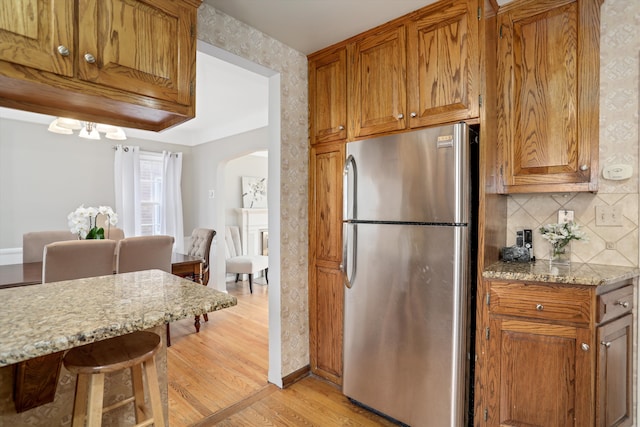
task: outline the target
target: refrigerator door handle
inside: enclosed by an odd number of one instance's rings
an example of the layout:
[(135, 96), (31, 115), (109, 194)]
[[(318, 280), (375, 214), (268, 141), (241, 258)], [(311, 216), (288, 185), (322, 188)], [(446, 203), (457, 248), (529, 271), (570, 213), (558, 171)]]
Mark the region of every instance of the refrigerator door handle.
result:
[[(357, 219), (357, 189), (358, 183), (357, 168), (354, 156), (353, 155), (349, 155), (346, 160), (343, 172), (343, 220), (353, 219)], [(351, 190), (353, 201), (353, 203), (351, 215), (349, 215), (349, 190)], [(349, 185), (349, 176), (353, 176), (353, 183), (351, 187)]]
[[(343, 226), (343, 256), (340, 268), (343, 274), (344, 285), (349, 289), (351, 289), (356, 277), (356, 258), (355, 254), (357, 253), (357, 224), (350, 224), (344, 221)], [(349, 252), (348, 226), (353, 226), (353, 242), (351, 248)], [(349, 267), (349, 255), (351, 255), (351, 277), (349, 277), (348, 269)]]
[[(348, 223), (348, 219), (357, 219), (357, 168), (354, 156), (350, 155), (346, 158), (343, 174), (343, 218), (345, 221), (343, 224), (343, 251), (342, 263), (340, 266), (344, 279), (344, 283), (347, 288), (351, 288), (355, 279), (356, 271), (356, 260), (355, 256), (357, 247), (357, 226), (353, 223), (353, 243), (351, 247), (351, 253), (349, 253)], [(349, 196), (350, 192), (353, 198), (353, 202), (351, 216), (349, 214)], [(349, 255), (351, 255), (351, 277), (349, 277), (348, 267), (349, 265)], [(350, 175), (353, 179), (351, 188), (349, 180)]]

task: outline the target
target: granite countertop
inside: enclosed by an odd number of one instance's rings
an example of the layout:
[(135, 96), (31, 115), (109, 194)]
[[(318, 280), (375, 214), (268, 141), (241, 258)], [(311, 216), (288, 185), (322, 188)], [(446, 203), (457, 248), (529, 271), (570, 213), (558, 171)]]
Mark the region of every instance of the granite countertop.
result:
[(593, 286), (606, 285), (638, 276), (640, 271), (637, 267), (630, 267), (581, 263), (572, 263), (568, 266), (556, 265), (551, 266), (547, 260), (539, 260), (541, 261), (523, 263), (499, 261), (486, 267), (482, 274), (484, 278), (491, 279), (545, 282)]
[(0, 310), (0, 367), (94, 342), (140, 330), (148, 329), (165, 323), (230, 307), (238, 304), (235, 297), (159, 270), (149, 270), (138, 272), (120, 274), (4, 289), (0, 289), (0, 299), (2, 306)]

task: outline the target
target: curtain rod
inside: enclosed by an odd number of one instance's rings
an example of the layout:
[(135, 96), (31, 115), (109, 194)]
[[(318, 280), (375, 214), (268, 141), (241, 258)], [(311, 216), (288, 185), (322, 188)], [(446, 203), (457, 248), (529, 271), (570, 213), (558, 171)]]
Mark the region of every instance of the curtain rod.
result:
[[(143, 150), (140, 151), (143, 153), (162, 154), (164, 153), (162, 152), (158, 152)], [(129, 151), (129, 147), (127, 146), (122, 146), (122, 148), (124, 152), (128, 152)], [(170, 152), (169, 151), (170, 155), (174, 155), (177, 157), (180, 153), (178, 152)], [(116, 145), (115, 145), (111, 147), (113, 150), (117, 150), (118, 146)]]

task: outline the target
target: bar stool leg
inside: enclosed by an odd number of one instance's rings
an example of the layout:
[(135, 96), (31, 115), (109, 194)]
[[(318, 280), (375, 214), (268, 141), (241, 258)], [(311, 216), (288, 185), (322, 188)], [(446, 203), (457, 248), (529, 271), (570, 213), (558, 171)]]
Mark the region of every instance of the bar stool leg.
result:
[(89, 381), (90, 375), (77, 374), (76, 391), (76, 396), (74, 401), (73, 414), (72, 427), (83, 427), (86, 415)]
[(147, 381), (149, 388), (149, 394), (154, 421), (154, 427), (165, 427), (164, 418), (164, 413), (162, 407), (162, 403), (160, 395), (160, 388), (158, 380), (155, 361), (155, 357), (153, 357), (144, 362)]
[(134, 402), (136, 418), (136, 423), (140, 423), (148, 418), (148, 414), (145, 413), (145, 407), (144, 388), (142, 374), (142, 369), (140, 364), (131, 367), (131, 373), (134, 397)]
[(105, 374), (101, 373), (90, 375), (89, 382), (89, 399), (87, 411), (87, 427), (97, 427), (101, 426), (104, 391), (104, 378)]

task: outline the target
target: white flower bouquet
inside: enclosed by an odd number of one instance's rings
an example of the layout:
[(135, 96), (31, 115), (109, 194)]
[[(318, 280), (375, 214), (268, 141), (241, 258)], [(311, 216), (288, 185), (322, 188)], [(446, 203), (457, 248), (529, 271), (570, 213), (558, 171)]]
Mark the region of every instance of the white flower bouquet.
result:
[(67, 218), (69, 227), (71, 232), (78, 235), (80, 239), (105, 239), (105, 234), (104, 227), (97, 224), (97, 219), (100, 214), (107, 217), (104, 224), (106, 226), (116, 225), (118, 221), (118, 216), (110, 206), (89, 207), (85, 208), (83, 204), (74, 211), (69, 214)]
[(542, 237), (550, 243), (552, 247), (552, 251), (550, 254), (552, 259), (564, 254), (567, 246), (572, 240), (587, 240), (587, 237), (576, 222), (570, 221), (570, 222), (554, 224), (548, 224), (539, 228)]

